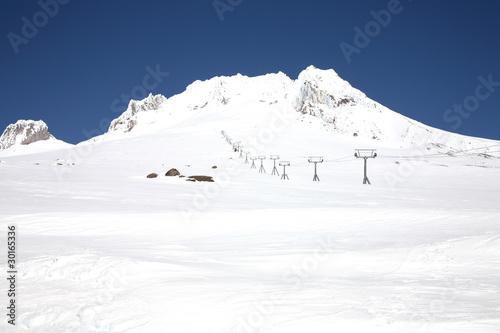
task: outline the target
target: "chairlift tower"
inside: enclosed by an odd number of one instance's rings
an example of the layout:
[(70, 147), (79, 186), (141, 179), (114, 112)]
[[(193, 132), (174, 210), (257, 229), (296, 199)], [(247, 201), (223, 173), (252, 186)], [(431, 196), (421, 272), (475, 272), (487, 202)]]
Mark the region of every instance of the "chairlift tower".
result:
[(239, 158), (243, 158), (243, 149), (241, 149), (245, 146), (242, 145), (238, 147), (240, 148), (239, 149), (240, 153)]
[(288, 161), (280, 161), (279, 164), (279, 166), (283, 166), (283, 173), (281, 177), (282, 180), (286, 179), (289, 180), (288, 175), (286, 173), (286, 166), (290, 166), (290, 162)]
[(238, 141), (234, 144), (236, 144), (236, 150), (234, 151), (239, 152), (240, 148), (240, 145), (241, 141)]
[(310, 156), (308, 160), (309, 163), (314, 163), (315, 168), (314, 169), (314, 174), (313, 181), (320, 181), (319, 177), (317, 175), (317, 164), (323, 162), (323, 157), (319, 156), (313, 157), (315, 156)]
[(256, 169), (255, 160), (258, 158), (254, 157), (250, 157), (250, 158), (252, 161), (251, 169)]
[(245, 152), (245, 162), (243, 163), (248, 164), (249, 164), (248, 157), (249, 152), (247, 152), (249, 151)]
[(263, 160), (267, 158), (266, 157), (262, 155), (257, 158), (261, 160), (261, 165), (259, 171), (259, 173), (266, 173), (263, 165)]
[(272, 174), (270, 175), (275, 175), (279, 176), (279, 173), (276, 167), (276, 159), (277, 161), (280, 157), (277, 155), (272, 155), (271, 154), (270, 159), (272, 159), (274, 163), (274, 168), (273, 166)]
[(371, 185), (371, 184), (367, 176), (367, 159), (369, 158), (373, 158), (377, 157), (376, 149), (355, 149), (354, 157), (359, 158), (363, 158), (364, 160), (364, 173), (363, 184), (367, 184)]

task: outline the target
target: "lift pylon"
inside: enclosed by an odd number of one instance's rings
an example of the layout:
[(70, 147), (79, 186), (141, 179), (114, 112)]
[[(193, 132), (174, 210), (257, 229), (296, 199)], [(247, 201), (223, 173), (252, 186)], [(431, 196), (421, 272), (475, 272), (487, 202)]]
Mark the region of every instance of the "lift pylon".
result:
[(267, 158), (266, 157), (261, 155), (262, 156), (257, 157), (261, 160), (261, 165), (259, 171), (259, 173), (266, 173), (263, 165), (263, 160)]
[(371, 184), (367, 176), (367, 159), (369, 158), (373, 158), (377, 157), (376, 149), (355, 149), (354, 157), (359, 158), (363, 158), (364, 160), (364, 173), (363, 184), (367, 184), (371, 185)]
[(272, 155), (271, 154), (270, 159), (272, 159), (274, 163), (274, 166), (272, 171), (272, 175), (276, 175), (279, 176), (279, 173), (276, 167), (276, 159), (277, 161), (280, 157), (277, 155)]
[(323, 157), (317, 156), (310, 156), (308, 160), (309, 163), (314, 163), (315, 168), (314, 169), (314, 174), (313, 181), (320, 181), (320, 180), (317, 174), (317, 164), (323, 162)]
[(250, 158), (252, 161), (251, 169), (256, 169), (255, 160), (258, 158), (254, 157), (250, 157)]
[(288, 175), (286, 173), (286, 166), (290, 166), (290, 162), (288, 161), (280, 161), (279, 164), (281, 166), (283, 166), (283, 173), (281, 177), (282, 180), (286, 179), (289, 180)]

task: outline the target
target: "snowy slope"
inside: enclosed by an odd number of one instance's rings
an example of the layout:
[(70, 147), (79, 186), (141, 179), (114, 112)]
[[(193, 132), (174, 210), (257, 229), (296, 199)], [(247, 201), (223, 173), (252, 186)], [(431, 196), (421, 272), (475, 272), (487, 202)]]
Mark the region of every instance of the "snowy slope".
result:
[[(229, 106), (238, 108), (249, 102), (268, 103), (274, 103), (286, 100), (287, 92), (293, 82), (284, 73), (278, 73), (252, 78), (241, 75), (237, 75), (233, 77), (218, 77), (205, 81), (196, 81), (187, 87), (185, 92), (168, 99), (161, 95), (154, 96), (150, 94), (147, 98), (141, 101), (131, 101), (123, 114), (112, 122), (110, 126), (108, 136), (114, 136), (118, 133), (130, 133), (134, 136), (138, 133), (150, 132), (158, 128), (162, 129), (173, 125), (178, 122), (187, 118), (195, 118), (200, 121), (199, 117), (204, 115), (208, 109), (218, 112), (225, 110)], [(257, 104), (259, 109), (264, 104)]]
[[(254, 78), (239, 76), (196, 82), (182, 94), (166, 99), (152, 97), (135, 105), (139, 112), (126, 114), (109, 132), (99, 138), (61, 149), (27, 155), (0, 154), (1, 202), (0, 234), (16, 223), (19, 236), (19, 314), (16, 331), (2, 321), (0, 331), (39, 332), (327, 332), (497, 332), (500, 328), (500, 208), (497, 201), (500, 185), (500, 142), (448, 134), (451, 139), (444, 141), (438, 131), (415, 123), (414, 136), (407, 139), (401, 149), (401, 132), (381, 132), (379, 140), (361, 134), (365, 125), (357, 124), (358, 136), (353, 136), (349, 124), (342, 125), (343, 132), (334, 128), (320, 115), (308, 112), (321, 104), (324, 114), (333, 111), (352, 113), (357, 106), (342, 105), (338, 108), (312, 101), (320, 92), (304, 87), (303, 76), (294, 82), (281, 73)], [(253, 156), (264, 155), (265, 174), (251, 168), (220, 132), (224, 132)], [(363, 161), (353, 158), (354, 148), (375, 147), (380, 155), (367, 163), (371, 186), (362, 184)], [(171, 168), (176, 168), (184, 175), (212, 175), (215, 183), (189, 182), (184, 178), (163, 176)], [(271, 153), (292, 164), (286, 168), (289, 181), (272, 174)], [(350, 95), (363, 113), (378, 110), (358, 106), (370, 102), (345, 88), (347, 92), (332, 91), (335, 101)], [(312, 182), (314, 169), (307, 156), (324, 156), (324, 162), (318, 165), (319, 182)], [(407, 119), (383, 108), (388, 120), (403, 123)], [(6, 301), (7, 280), (0, 280), (1, 301)], [(297, 109), (299, 100), (308, 101), (305, 115)], [(136, 120), (132, 129), (127, 132), (127, 120)], [(0, 266), (0, 276), (6, 276), (6, 266)], [(158, 178), (145, 178), (151, 172), (159, 173)], [(331, 91), (326, 81), (320, 91)], [(450, 148), (450, 140), (463, 145)], [(375, 130), (367, 123), (366, 131)], [(413, 143), (418, 138), (430, 139)]]
[(325, 71), (310, 66), (300, 74), (295, 84), (299, 87), (293, 102), (296, 110), (305, 114), (313, 115), (322, 119), (327, 124), (327, 129), (340, 133), (381, 142), (377, 144), (401, 147), (414, 147), (423, 143), (443, 145), (453, 149), (461, 149), (476, 148), (470, 145), (468, 139), (430, 127), (403, 116), (370, 99), (362, 92), (354, 88), (346, 81), (340, 78), (332, 69)]
[(245, 122), (249, 128), (261, 126), (261, 114), (287, 114), (287, 120), (294, 121), (299, 118), (303, 121), (311, 122), (310, 115), (322, 120), (320, 130), (355, 138), (359, 143), (396, 148), (407, 148), (421, 146), (431, 151), (456, 153), (460, 151), (479, 148), (488, 144), (483, 140), (462, 136), (430, 127), (395, 112), (372, 100), (338, 76), (334, 70), (322, 70), (311, 66), (301, 72), (297, 80), (293, 80), (282, 73), (251, 77), (240, 75), (229, 77), (217, 77), (204, 81), (197, 81), (187, 87), (185, 92), (167, 99), (161, 95), (151, 95), (142, 101), (131, 101), (124, 113), (112, 122), (107, 137), (116, 137), (118, 133), (129, 133), (135, 135), (169, 127), (187, 118), (195, 118), (198, 123), (212, 111), (220, 114), (227, 111), (233, 113), (237, 122)]

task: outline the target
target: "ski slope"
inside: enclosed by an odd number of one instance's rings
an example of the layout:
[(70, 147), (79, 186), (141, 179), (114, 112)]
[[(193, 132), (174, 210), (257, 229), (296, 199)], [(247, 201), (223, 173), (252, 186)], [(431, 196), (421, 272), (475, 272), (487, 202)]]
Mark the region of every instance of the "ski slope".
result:
[[(433, 131), (426, 137), (418, 131), (420, 143), (412, 146), (387, 138), (381, 141), (331, 130), (322, 117), (296, 111), (290, 98), (265, 100), (232, 92), (226, 105), (217, 99), (203, 107), (178, 112), (187, 97), (178, 96), (166, 102), (175, 107), (128, 115), (138, 120), (132, 131), (120, 128), (78, 145), (47, 149), (23, 147), (23, 154), (0, 151), (1, 203), (0, 232), (5, 235), (8, 225), (17, 225), (18, 235), (19, 278), (18, 315), (16, 328), (1, 321), (1, 332), (301, 332), (498, 332), (500, 328), (500, 209), (498, 202), (500, 183), (500, 142)], [(223, 137), (221, 130), (254, 155), (265, 155), (264, 174), (249, 166)], [(378, 158), (368, 160), (368, 175), (372, 185), (363, 185), (363, 161), (353, 156), (355, 148), (377, 148)], [(189, 182), (184, 178), (163, 176), (172, 167), (187, 175), (211, 175), (215, 183)], [(271, 154), (292, 163), (286, 170), (289, 181), (272, 174)], [(309, 156), (323, 156), (325, 162), (318, 164), (319, 182), (313, 182), (314, 166), (306, 161)], [(0, 300), (5, 300), (7, 282), (3, 277), (0, 281)], [(160, 177), (149, 180), (145, 175), (156, 172)], [(0, 275), (7, 276), (6, 267), (2, 265)]]

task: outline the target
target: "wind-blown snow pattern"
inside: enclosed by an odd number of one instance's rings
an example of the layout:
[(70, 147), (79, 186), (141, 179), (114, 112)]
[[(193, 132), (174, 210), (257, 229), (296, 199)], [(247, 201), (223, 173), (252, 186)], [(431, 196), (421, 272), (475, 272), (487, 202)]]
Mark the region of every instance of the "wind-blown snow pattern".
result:
[[(40, 152), (27, 144), (25, 152), (0, 151), (1, 203), (0, 234), (6, 235), (7, 225), (16, 225), (18, 231), (19, 279), (18, 315), (15, 328), (2, 320), (1, 332), (247, 332), (287, 333), (310, 332), (372, 332), (385, 333), (498, 332), (500, 328), (500, 207), (498, 203), (500, 184), (500, 141), (467, 137), (434, 129), (396, 113), (369, 99), (330, 70), (323, 71), (310, 66), (294, 81), (281, 72), (252, 78), (240, 75), (194, 82), (181, 94), (168, 98), (151, 95), (142, 101), (131, 101), (126, 112), (115, 120), (106, 134), (79, 144)], [(355, 148), (377, 148), (378, 157), (368, 160), (368, 176), (372, 185), (363, 185), (363, 161), (353, 157)], [(271, 174), (270, 155), (279, 155), (279, 161), (291, 161), (286, 170), (290, 180), (282, 180), (283, 167), (278, 166), (279, 176)], [(324, 162), (316, 165), (320, 181), (313, 181), (314, 165), (308, 163), (308, 156), (323, 156)], [(251, 158), (262, 155), (265, 174), (251, 168)], [(185, 181), (191, 175), (213, 176), (214, 183)], [(166, 177), (165, 172), (174, 167), (185, 177)], [(0, 295), (7, 295), (7, 279), (0, 279)], [(0, 277), (8, 274), (5, 265), (0, 265)], [(235, 152), (233, 146), (238, 140), (243, 152)], [(146, 178), (151, 173), (159, 174), (157, 178)]]

